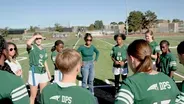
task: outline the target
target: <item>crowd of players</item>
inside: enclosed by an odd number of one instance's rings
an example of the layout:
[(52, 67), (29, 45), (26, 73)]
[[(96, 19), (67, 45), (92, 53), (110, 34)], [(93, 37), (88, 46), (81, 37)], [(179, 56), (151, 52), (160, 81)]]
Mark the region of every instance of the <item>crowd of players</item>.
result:
[[(0, 103), (13, 104), (34, 104), (38, 91), (38, 85), (40, 90), (41, 96), (41, 104), (97, 104), (98, 102), (94, 94), (94, 88), (93, 83), (95, 75), (94, 68), (94, 64), (98, 61), (99, 53), (98, 49), (92, 44), (93, 38), (91, 34), (87, 33), (84, 35), (85, 44), (80, 46), (77, 50), (74, 49), (64, 48), (64, 42), (60, 40), (57, 40), (51, 50), (51, 59), (55, 67), (54, 77), (55, 75), (54, 83), (48, 84), (51, 78), (47, 63), (48, 56), (45, 48), (41, 44), (43, 38), (41, 33), (35, 33), (32, 38), (27, 41), (27, 50), (29, 57), (29, 64), (30, 68), (29, 73), (28, 82), (30, 86), (30, 97), (28, 94), (26, 86), (22, 80), (22, 69), (20, 63), (15, 59), (18, 55), (18, 50), (15, 43), (7, 42), (4, 38), (0, 36), (0, 82), (2, 83), (0, 86)], [(128, 45), (124, 44), (124, 40), (126, 40), (126, 36), (123, 34), (118, 34), (114, 36), (114, 40), (118, 43), (112, 48), (110, 55), (113, 62), (113, 66), (112, 71), (114, 75), (115, 81), (116, 94), (115, 99), (115, 104), (173, 104), (184, 104), (184, 98), (183, 93), (179, 91), (173, 79), (173, 73), (177, 70), (176, 59), (169, 49), (169, 42), (166, 40), (162, 40), (159, 46), (154, 40), (154, 36), (152, 31), (148, 30), (145, 34), (145, 40), (141, 39), (134, 40), (131, 44)], [(180, 63), (184, 65), (184, 41), (182, 41), (177, 48), (178, 55)], [(80, 72), (82, 76), (82, 87), (76, 85), (76, 77)], [(128, 64), (134, 74), (131, 76), (127, 77), (128, 71)], [(119, 81), (121, 75), (123, 81), (121, 87), (119, 87), (120, 81)], [(85, 89), (89, 86), (89, 91)], [(93, 60), (94, 53), (96, 54)]]

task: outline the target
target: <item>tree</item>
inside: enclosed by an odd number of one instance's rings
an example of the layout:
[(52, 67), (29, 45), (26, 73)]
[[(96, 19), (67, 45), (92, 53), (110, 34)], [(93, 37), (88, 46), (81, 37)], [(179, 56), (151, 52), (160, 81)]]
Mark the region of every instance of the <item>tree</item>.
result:
[(91, 24), (88, 28), (88, 30), (92, 31), (96, 29), (95, 28), (94, 24)]
[(157, 14), (156, 16), (155, 12), (153, 12), (149, 10), (147, 11), (146, 11), (143, 17), (143, 24), (142, 28), (144, 29), (144, 28), (148, 29), (152, 27), (153, 27), (154, 23), (158, 22), (157, 21)]
[(168, 21), (169, 24), (170, 22), (170, 20), (166, 20)]
[(142, 31), (140, 30), (142, 30), (143, 18), (144, 16), (142, 12), (140, 11), (133, 11), (131, 12), (130, 13), (128, 19), (128, 24), (129, 30), (127, 31), (131, 32), (133, 31), (136, 32), (138, 30)]
[(120, 25), (125, 24), (121, 21), (117, 24)]
[(8, 35), (8, 27), (4, 27), (6, 28), (0, 30), (0, 32), (3, 37), (7, 37)]
[(101, 20), (96, 20), (94, 24), (96, 30), (98, 30), (103, 29), (104, 25), (103, 26), (103, 21)]
[(34, 26), (30, 26), (29, 32), (30, 31), (31, 32), (35, 32), (36, 30)]
[(111, 22), (110, 25), (117, 25), (117, 23), (115, 22)]
[(55, 25), (55, 31), (62, 32), (63, 32), (63, 27), (59, 25), (61, 24), (57, 23)]
[(178, 19), (173, 19), (172, 22), (173, 23), (184, 22), (182, 20)]

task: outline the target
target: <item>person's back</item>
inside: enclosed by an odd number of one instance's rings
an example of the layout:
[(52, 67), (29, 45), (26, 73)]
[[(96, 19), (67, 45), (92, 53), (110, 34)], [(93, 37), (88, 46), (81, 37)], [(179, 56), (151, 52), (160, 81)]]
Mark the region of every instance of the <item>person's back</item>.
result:
[[(138, 104), (175, 104), (175, 100), (177, 96), (180, 93), (174, 81), (167, 76), (162, 73), (154, 74), (156, 75), (151, 75), (147, 73), (139, 73), (127, 78), (123, 83), (123, 84), (120, 89), (116, 99), (115, 104), (133, 104), (131, 103)], [(128, 102), (130, 103), (125, 103)]]
[(61, 71), (63, 75), (62, 80), (57, 82), (57, 83), (49, 85), (50, 86), (45, 87), (41, 93), (41, 103), (44, 104), (95, 104), (96, 102), (96, 101), (93, 95), (87, 90), (81, 87), (77, 86), (76, 87), (75, 81), (76, 83), (76, 78), (79, 72), (80, 72), (81, 64), (81, 57), (79, 53), (76, 50), (72, 49), (64, 49), (62, 52), (57, 55), (55, 63), (60, 72)]
[(26, 87), (23, 83), (22, 79), (21, 78), (14, 75), (5, 71), (1, 71), (0, 69), (0, 84), (1, 82), (0, 89), (0, 104), (12, 104), (10, 103), (15, 104), (29, 104), (29, 98), (28, 93)]
[(83, 88), (79, 86), (77, 86), (74, 84), (57, 83), (49, 85), (45, 88), (44, 89), (42, 93), (43, 96), (41, 96), (42, 104), (95, 104), (95, 99), (93, 95), (86, 89)]

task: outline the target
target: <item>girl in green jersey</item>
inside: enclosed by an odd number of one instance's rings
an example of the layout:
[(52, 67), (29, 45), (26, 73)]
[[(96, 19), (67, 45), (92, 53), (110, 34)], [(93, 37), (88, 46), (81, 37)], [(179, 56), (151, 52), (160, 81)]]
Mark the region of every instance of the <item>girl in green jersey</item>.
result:
[(51, 50), (52, 54), (51, 55), (51, 59), (55, 67), (54, 74), (54, 82), (57, 82), (62, 80), (62, 73), (60, 72), (56, 66), (55, 62), (57, 54), (61, 52), (62, 52), (62, 50), (64, 47), (64, 42), (61, 40), (57, 40)]
[(35, 33), (32, 38), (30, 38), (27, 42), (27, 49), (29, 56), (29, 62), (30, 66), (28, 82), (30, 86), (30, 104), (34, 104), (38, 89), (38, 84), (40, 88), (40, 93), (45, 86), (46, 86), (48, 81), (52, 79), (51, 78), (47, 63), (47, 61), (46, 61), (48, 57), (46, 51), (42, 46), (41, 43), (43, 38), (41, 34), (42, 33)]
[(151, 56), (153, 63), (153, 69), (157, 70), (156, 69), (156, 62), (155, 62), (157, 58), (157, 54), (160, 52), (160, 48), (158, 44), (154, 39), (154, 36), (152, 31), (151, 30), (147, 30), (145, 33), (145, 38), (146, 40), (149, 44), (152, 50), (152, 55)]

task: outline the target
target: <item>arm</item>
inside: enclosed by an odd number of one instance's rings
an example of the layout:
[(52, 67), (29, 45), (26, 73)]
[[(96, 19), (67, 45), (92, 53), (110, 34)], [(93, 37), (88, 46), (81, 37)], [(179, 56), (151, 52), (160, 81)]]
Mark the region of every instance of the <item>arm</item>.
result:
[(175, 71), (171, 71), (170, 74), (170, 76), (168, 77), (173, 78), (174, 72)]
[(50, 72), (48, 66), (47, 61), (45, 61), (44, 64), (46, 71), (48, 75), (49, 80), (51, 80), (51, 77)]
[(178, 70), (177, 69), (176, 65), (177, 67), (176, 60), (176, 59), (173, 55), (170, 59), (169, 67), (170, 69), (170, 76), (172, 79), (174, 72), (174, 71)]
[(159, 72), (160, 70), (160, 55), (161, 54), (157, 53), (156, 66), (158, 69)]
[(94, 51), (96, 54), (95, 61), (97, 61), (99, 56), (99, 51), (95, 48), (97, 47), (94, 47)]
[(22, 74), (22, 70), (20, 69), (15, 72), (15, 73), (17, 76), (21, 76)]
[[(13, 89), (11, 93), (11, 97), (13, 104), (29, 104), (30, 103), (28, 94), (26, 86), (23, 84), (23, 80), (22, 83), (22, 84)], [(17, 80), (16, 83), (18, 83)], [(17, 90), (18, 89), (20, 90)]]
[(123, 83), (117, 95), (116, 96), (115, 103), (113, 104), (134, 104), (134, 98), (133, 100), (134, 96), (131, 90), (130, 86), (127, 82), (123, 82)]
[(156, 59), (157, 59), (157, 54), (153, 55), (152, 53), (151, 58)]

